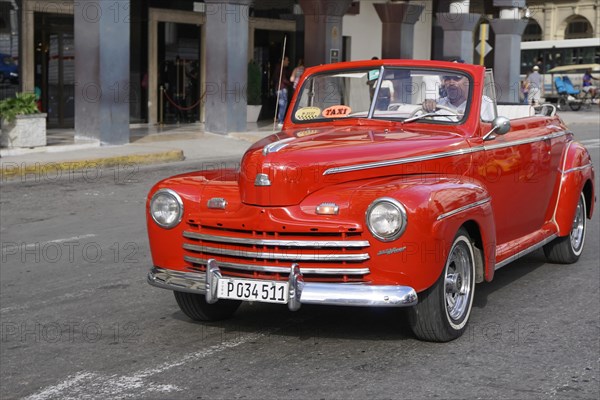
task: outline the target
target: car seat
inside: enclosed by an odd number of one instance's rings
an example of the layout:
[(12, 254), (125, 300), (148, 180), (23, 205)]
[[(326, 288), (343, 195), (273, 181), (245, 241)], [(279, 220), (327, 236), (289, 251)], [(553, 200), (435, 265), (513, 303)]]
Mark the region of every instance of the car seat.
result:
[(554, 83), (556, 87), (558, 95), (559, 94), (567, 94), (567, 90), (563, 80), (561, 77), (555, 77), (554, 79)]
[(575, 95), (579, 94), (580, 91), (574, 88), (574, 87), (571, 81), (568, 76), (563, 76), (563, 81), (568, 95)]

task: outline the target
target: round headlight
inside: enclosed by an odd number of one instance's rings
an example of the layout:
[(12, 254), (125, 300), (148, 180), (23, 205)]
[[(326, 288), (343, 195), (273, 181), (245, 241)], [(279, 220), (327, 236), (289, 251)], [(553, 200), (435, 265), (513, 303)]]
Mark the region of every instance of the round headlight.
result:
[(384, 241), (391, 241), (396, 239), (403, 233), (406, 228), (407, 222), (407, 218), (405, 209), (403, 205), (394, 199), (390, 198), (381, 198), (374, 201), (369, 207), (366, 214), (366, 219), (367, 225), (371, 233), (378, 239)]
[(154, 221), (160, 226), (167, 229), (173, 228), (181, 221), (183, 214), (183, 203), (180, 196), (172, 190), (168, 189), (161, 189), (153, 195), (150, 204), (150, 213)]

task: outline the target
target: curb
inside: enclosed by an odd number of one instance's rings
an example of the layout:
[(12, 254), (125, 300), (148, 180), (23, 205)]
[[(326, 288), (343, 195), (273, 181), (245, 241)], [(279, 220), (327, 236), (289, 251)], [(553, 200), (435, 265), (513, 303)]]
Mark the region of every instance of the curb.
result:
[(182, 150), (171, 150), (161, 152), (147, 153), (118, 156), (96, 158), (85, 160), (81, 160), (50, 162), (16, 162), (4, 161), (0, 162), (0, 180), (3, 182), (12, 178), (17, 178), (29, 175), (39, 176), (41, 175), (61, 177), (63, 171), (73, 172), (76, 171), (103, 168), (137, 165), (145, 165), (181, 161), (185, 159), (184, 154)]

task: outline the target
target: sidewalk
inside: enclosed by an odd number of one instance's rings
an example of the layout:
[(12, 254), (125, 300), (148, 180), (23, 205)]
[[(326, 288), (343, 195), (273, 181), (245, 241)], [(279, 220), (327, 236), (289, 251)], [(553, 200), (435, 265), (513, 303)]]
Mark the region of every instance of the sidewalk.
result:
[[(207, 161), (230, 157), (240, 157), (249, 146), (256, 141), (275, 132), (271, 123), (261, 121), (260, 123), (249, 123), (246, 132), (232, 133), (226, 135), (212, 134), (204, 131), (204, 125), (199, 123), (158, 127), (145, 125), (131, 125), (130, 144), (115, 146), (101, 146), (94, 142), (74, 142), (74, 130), (48, 130), (48, 146), (30, 149), (0, 149), (0, 182), (30, 174), (53, 173), (103, 167), (111, 167), (152, 164), (188, 160)], [(596, 105), (592, 110), (575, 112), (571, 111), (558, 112), (569, 127), (581, 124), (595, 124), (600, 126), (600, 114)]]
[(48, 145), (44, 147), (25, 149), (0, 149), (0, 180), (5, 181), (9, 179), (31, 174), (50, 173), (58, 174), (62, 171), (72, 171), (93, 168), (129, 165), (143, 165), (188, 160), (206, 161), (230, 157), (240, 157), (252, 143), (273, 133), (272, 124), (262, 123), (248, 123), (248, 132), (231, 133), (227, 135), (212, 134), (204, 131), (204, 125), (199, 123), (191, 124), (171, 125), (160, 127), (144, 125), (131, 125), (130, 144), (113, 146), (101, 146), (96, 142), (75, 142), (73, 130), (48, 130)]

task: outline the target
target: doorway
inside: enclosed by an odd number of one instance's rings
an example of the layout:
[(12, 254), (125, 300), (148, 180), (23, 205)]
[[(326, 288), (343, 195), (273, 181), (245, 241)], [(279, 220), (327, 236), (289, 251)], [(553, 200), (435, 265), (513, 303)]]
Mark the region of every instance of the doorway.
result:
[[(260, 68), (262, 77), (261, 86), (261, 91), (262, 107), (260, 119), (267, 119), (272, 121), (275, 114), (277, 94), (276, 85), (277, 87), (276, 77), (279, 76), (279, 69), (283, 57), (286, 56), (290, 59), (290, 65), (282, 71), (288, 80), (297, 62), (303, 55), (296, 55), (297, 41), (297, 35), (295, 31), (283, 31), (271, 29), (264, 29), (256, 28), (254, 30), (252, 59)], [(288, 102), (293, 93), (293, 88), (289, 86)]]
[(36, 13), (34, 38), (35, 44), (35, 76), (34, 81), (35, 87), (39, 89), (42, 112), (48, 113), (47, 122), (48, 128), (62, 128), (69, 129), (74, 127), (74, 115), (75, 103), (74, 99), (75, 67), (74, 34), (73, 17), (56, 14)]
[(200, 69), (201, 53), (201, 29), (200, 25), (169, 22), (158, 22), (158, 73), (159, 97), (162, 89), (161, 111), (161, 123), (191, 123), (200, 121), (201, 95), (200, 91), (201, 83)]

